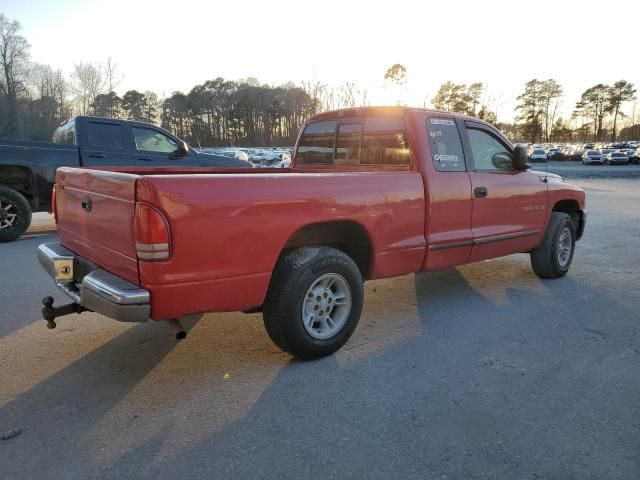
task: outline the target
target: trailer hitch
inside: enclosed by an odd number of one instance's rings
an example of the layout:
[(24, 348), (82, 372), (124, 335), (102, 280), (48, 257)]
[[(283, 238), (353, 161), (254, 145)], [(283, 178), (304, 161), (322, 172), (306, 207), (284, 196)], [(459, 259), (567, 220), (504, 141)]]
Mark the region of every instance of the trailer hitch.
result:
[(56, 317), (67, 315), (73, 313), (81, 313), (85, 311), (89, 311), (88, 309), (76, 303), (72, 303), (56, 307), (53, 306), (54, 299), (50, 296), (42, 298), (42, 303), (44, 306), (42, 309), (42, 315), (47, 324), (47, 328), (52, 329), (56, 328), (57, 325), (55, 321)]

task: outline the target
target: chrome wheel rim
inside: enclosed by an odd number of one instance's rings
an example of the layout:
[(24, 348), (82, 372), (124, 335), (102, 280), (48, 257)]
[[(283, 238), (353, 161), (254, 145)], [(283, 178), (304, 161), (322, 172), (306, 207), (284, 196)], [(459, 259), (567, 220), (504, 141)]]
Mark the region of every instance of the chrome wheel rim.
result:
[(568, 227), (565, 227), (561, 232), (558, 238), (557, 253), (557, 258), (558, 262), (561, 267), (566, 267), (571, 257), (572, 244), (571, 233)]
[(352, 304), (351, 290), (347, 281), (341, 275), (334, 273), (327, 273), (317, 278), (308, 289), (303, 300), (302, 309), (302, 321), (305, 329), (310, 336), (317, 339), (326, 339), (334, 336), (343, 328), (348, 318)]
[(9, 228), (13, 228), (16, 218), (17, 218), (16, 207), (13, 203), (9, 202), (4, 199), (0, 198), (0, 230)]

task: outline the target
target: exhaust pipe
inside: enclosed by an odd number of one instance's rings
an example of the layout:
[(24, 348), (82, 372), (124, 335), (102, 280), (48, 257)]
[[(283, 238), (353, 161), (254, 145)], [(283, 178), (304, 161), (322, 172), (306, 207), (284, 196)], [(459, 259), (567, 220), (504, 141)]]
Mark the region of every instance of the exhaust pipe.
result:
[(184, 327), (178, 319), (173, 319), (166, 322), (171, 331), (175, 333), (176, 340), (181, 340), (187, 337), (187, 333)]

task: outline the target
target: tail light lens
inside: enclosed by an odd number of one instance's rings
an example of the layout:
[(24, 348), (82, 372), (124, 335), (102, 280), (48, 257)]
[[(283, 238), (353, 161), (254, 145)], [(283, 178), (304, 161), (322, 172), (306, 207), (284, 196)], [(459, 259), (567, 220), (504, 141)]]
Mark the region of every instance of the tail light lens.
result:
[(52, 190), (51, 205), (52, 212), (54, 219), (54, 221), (56, 225), (58, 224), (57, 209), (56, 201), (57, 197), (56, 192), (56, 186), (55, 183)]
[(146, 204), (136, 203), (135, 224), (135, 237), (137, 258), (140, 260), (167, 260), (170, 256), (170, 232), (168, 223), (163, 215), (156, 209)]

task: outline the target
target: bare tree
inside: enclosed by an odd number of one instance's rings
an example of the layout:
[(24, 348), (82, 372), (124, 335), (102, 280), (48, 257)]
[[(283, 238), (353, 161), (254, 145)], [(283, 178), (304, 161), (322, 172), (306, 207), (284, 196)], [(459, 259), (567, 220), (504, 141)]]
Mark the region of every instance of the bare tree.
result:
[(2, 77), (0, 81), (0, 91), (6, 99), (9, 108), (4, 131), (10, 134), (18, 133), (18, 114), (17, 104), (18, 96), (26, 91), (25, 83), (28, 72), (29, 50), (30, 46), (26, 39), (19, 34), (21, 27), (19, 22), (10, 20), (0, 13), (0, 65)]
[(358, 102), (360, 106), (365, 107), (370, 106), (369, 94), (367, 88), (363, 87), (357, 91), (359, 97), (359, 101)]
[(121, 82), (124, 77), (119, 71), (118, 65), (113, 61), (112, 57), (108, 57), (105, 64), (104, 68), (105, 80), (105, 84), (108, 92), (113, 92), (119, 86)]
[(76, 109), (79, 114), (85, 115), (91, 112), (91, 107), (94, 103), (96, 98), (99, 94), (103, 93), (106, 85), (103, 73), (99, 66), (94, 64), (81, 62), (81, 63), (74, 65), (74, 69), (71, 75), (72, 85)]
[(318, 113), (322, 109), (323, 105), (323, 99), (326, 94), (327, 85), (317, 80), (311, 80), (302, 82), (302, 87), (306, 94), (312, 99), (313, 103), (313, 114)]
[(356, 90), (355, 83), (351, 81), (347, 81), (342, 84), (339, 88), (338, 93), (338, 100), (339, 108), (354, 108), (356, 105), (356, 97), (355, 99)]

